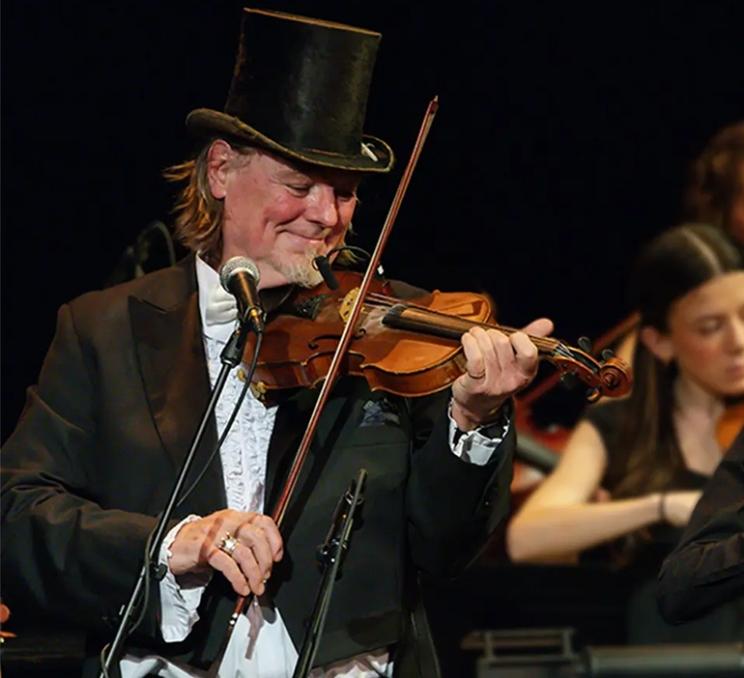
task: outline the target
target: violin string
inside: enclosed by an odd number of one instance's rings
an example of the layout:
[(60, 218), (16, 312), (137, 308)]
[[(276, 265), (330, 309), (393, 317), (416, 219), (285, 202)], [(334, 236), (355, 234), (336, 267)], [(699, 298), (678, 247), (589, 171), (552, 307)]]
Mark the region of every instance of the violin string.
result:
[[(373, 307), (390, 309), (395, 305), (400, 305), (436, 316), (448, 319), (454, 317), (444, 312), (433, 310), (426, 307), (406, 302), (378, 293), (373, 292), (368, 294), (365, 304), (372, 302)], [(556, 339), (540, 337), (528, 335), (538, 349), (551, 353), (563, 344)], [(512, 334), (520, 330), (503, 325), (477, 322), (460, 319), (472, 322), (473, 326), (479, 326), (485, 329), (496, 329), (508, 334)]]
[[(453, 317), (451, 314), (410, 303), (403, 302), (400, 300), (377, 293), (370, 293), (367, 299), (376, 302), (375, 307), (390, 308), (395, 305), (400, 305), (445, 319), (449, 319)], [(561, 342), (555, 339), (539, 337), (528, 335), (536, 346), (548, 352), (550, 352), (562, 345)], [(512, 334), (518, 331), (517, 329), (502, 325), (469, 321), (466, 319), (458, 318), (467, 322), (471, 322), (473, 326), (479, 326), (485, 329), (497, 329), (507, 334)]]

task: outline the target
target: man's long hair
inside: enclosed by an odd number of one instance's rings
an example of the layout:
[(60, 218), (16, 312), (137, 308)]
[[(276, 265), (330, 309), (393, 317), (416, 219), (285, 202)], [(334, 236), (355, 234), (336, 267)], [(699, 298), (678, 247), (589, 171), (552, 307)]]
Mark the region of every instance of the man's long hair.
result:
[[(194, 158), (168, 168), (162, 173), (169, 182), (183, 183), (174, 207), (174, 234), (177, 240), (192, 252), (198, 253), (208, 263), (214, 266), (219, 264), (222, 251), (222, 226), (224, 210), (223, 201), (214, 197), (210, 189), (208, 178), (208, 153), (214, 139), (210, 139)], [(254, 147), (231, 144), (232, 148), (245, 158), (252, 156), (256, 151)]]

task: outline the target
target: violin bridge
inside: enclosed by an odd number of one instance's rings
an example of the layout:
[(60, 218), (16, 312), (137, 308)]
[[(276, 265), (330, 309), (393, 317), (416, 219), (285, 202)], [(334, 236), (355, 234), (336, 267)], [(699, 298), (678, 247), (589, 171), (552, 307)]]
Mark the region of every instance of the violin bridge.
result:
[(350, 317), (353, 306), (359, 292), (359, 287), (355, 287), (346, 294), (340, 304), (339, 309), (339, 314), (345, 324)]

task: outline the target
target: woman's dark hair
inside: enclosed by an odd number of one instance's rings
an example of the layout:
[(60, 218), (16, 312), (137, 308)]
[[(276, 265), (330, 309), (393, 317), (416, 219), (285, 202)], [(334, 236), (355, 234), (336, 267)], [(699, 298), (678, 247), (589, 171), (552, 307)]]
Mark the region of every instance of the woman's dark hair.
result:
[[(705, 224), (684, 224), (665, 232), (652, 241), (642, 252), (636, 264), (629, 289), (630, 302), (640, 313), (640, 327), (650, 326), (666, 333), (670, 308), (674, 302), (715, 277), (744, 268), (744, 252), (719, 228)], [(628, 454), (617, 462), (625, 466), (619, 476), (623, 478), (613, 493), (617, 497), (629, 497), (666, 489), (674, 476), (685, 464), (676, 438), (673, 418), (675, 363), (663, 364), (639, 340), (636, 345), (633, 362), (634, 388), (629, 399), (627, 416), (620, 434), (621, 449)]]

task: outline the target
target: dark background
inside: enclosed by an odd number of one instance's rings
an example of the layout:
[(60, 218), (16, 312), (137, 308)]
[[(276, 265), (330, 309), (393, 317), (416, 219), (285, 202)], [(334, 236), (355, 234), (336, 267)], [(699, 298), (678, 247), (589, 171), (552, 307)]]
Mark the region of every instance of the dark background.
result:
[[(558, 2), (458, 2), (436, 10), (432, 3), (390, 3), (361, 1), (263, 2), (255, 5), (363, 25), (384, 33), (368, 111), (367, 131), (390, 141), (401, 159), (394, 176), (369, 180), (361, 190), (362, 205), (355, 220), (359, 244), (372, 247), (429, 98), (439, 94), (441, 107), (384, 259), (388, 275), (428, 288), (484, 290), (496, 297), (503, 322), (517, 326), (540, 314), (554, 317), (560, 337), (597, 336), (625, 315), (624, 282), (639, 245), (678, 220), (688, 165), (717, 128), (744, 117), (744, 3), (732, 1)], [(222, 106), (229, 82), (238, 32), (241, 1), (2, 1), (2, 440), (10, 434), (23, 404), (23, 389), (34, 381), (54, 329), (55, 309), (68, 299), (105, 283), (128, 245), (152, 219), (168, 220), (173, 193), (160, 177), (162, 168), (186, 158), (193, 149), (182, 124), (189, 109)], [(488, 587), (495, 571), (471, 575), (471, 586), (484, 595), (466, 595), (458, 584), (432, 617), (456, 636), (477, 625), (571, 624), (571, 611), (593, 603), (595, 639), (603, 640), (596, 590), (589, 577), (568, 579), (548, 590), (573, 589), (571, 610), (564, 599), (543, 598), (538, 609), (519, 599), (525, 589), (539, 588), (539, 578)]]
[[(383, 37), (368, 112), (367, 130), (390, 141), (401, 159), (393, 177), (367, 181), (356, 223), (361, 245), (373, 244), (429, 98), (438, 93), (441, 108), (384, 259), (388, 275), (430, 288), (486, 290), (498, 300), (502, 322), (517, 325), (543, 313), (555, 318), (558, 335), (573, 342), (581, 334), (596, 336), (624, 316), (623, 283), (638, 245), (677, 220), (688, 163), (720, 126), (744, 117), (744, 5), (738, 2), (461, 2), (437, 9), (430, 3), (262, 1), (259, 5), (353, 23), (382, 31)], [(186, 158), (193, 148), (182, 124), (187, 111), (200, 106), (222, 107), (230, 77), (242, 3), (236, 0), (201, 2), (3, 0), (2, 7), (2, 439), (10, 433), (22, 406), (24, 388), (34, 381), (54, 329), (56, 307), (68, 299), (104, 283), (127, 245), (153, 218), (168, 221), (173, 190), (159, 177), (163, 167)]]

